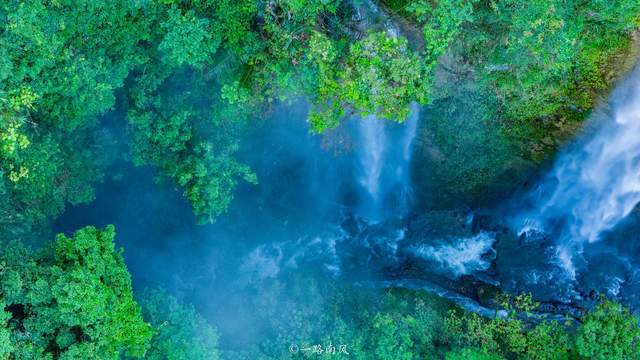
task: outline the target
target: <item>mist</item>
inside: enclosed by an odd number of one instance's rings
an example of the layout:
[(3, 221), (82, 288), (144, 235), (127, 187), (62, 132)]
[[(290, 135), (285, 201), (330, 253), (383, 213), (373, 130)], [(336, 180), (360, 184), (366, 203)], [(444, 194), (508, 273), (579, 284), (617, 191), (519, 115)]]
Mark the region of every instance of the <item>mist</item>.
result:
[[(545, 299), (552, 297), (549, 288), (556, 292), (555, 298), (567, 302), (583, 299), (596, 291), (615, 297), (627, 297), (628, 301), (636, 303), (634, 292), (638, 285), (636, 271), (638, 264), (633, 255), (638, 253), (638, 237), (629, 231), (639, 222), (634, 210), (640, 201), (640, 183), (637, 176), (640, 171), (640, 105), (640, 70), (637, 66), (620, 82), (607, 101), (599, 105), (585, 125), (581, 134), (558, 155), (552, 166), (526, 193), (511, 200), (505, 219), (523, 243), (538, 245), (537, 256), (530, 257), (520, 270), (524, 274), (507, 276), (513, 287), (538, 289)], [(522, 261), (522, 257), (518, 257), (513, 262)]]
[[(251, 166), (258, 176), (258, 185), (240, 184), (228, 212), (211, 225), (198, 225), (189, 205), (180, 193), (148, 167), (134, 167), (130, 164), (117, 164), (119, 170), (99, 187), (94, 203), (69, 208), (57, 223), (56, 231), (70, 233), (86, 225), (103, 226), (114, 223), (117, 231), (117, 245), (125, 248), (124, 257), (133, 278), (134, 289), (138, 292), (147, 287), (162, 286), (182, 300), (194, 304), (201, 313), (221, 330), (226, 343), (241, 346), (260, 337), (263, 314), (254, 313), (254, 304), (273, 301), (272, 311), (286, 308), (285, 303), (308, 303), (314, 300), (320, 308), (323, 299), (298, 299), (295, 295), (264, 290), (280, 281), (287, 282), (292, 274), (302, 273), (322, 281), (337, 281), (342, 278), (344, 255), (367, 250), (363, 247), (354, 248), (348, 229), (359, 233), (366, 225), (404, 216), (408, 210), (410, 145), (415, 133), (418, 108), (406, 123), (398, 124), (376, 119), (349, 119), (342, 126), (322, 136), (311, 134), (306, 121), (307, 108), (304, 103), (278, 106), (264, 123), (243, 140), (238, 158)], [(364, 266), (357, 270), (359, 280), (368, 280), (372, 273)], [(359, 253), (358, 257), (370, 257), (372, 254)], [(393, 229), (391, 236), (401, 236)]]
[(513, 293), (531, 292), (551, 315), (596, 301), (595, 294), (603, 293), (632, 305), (639, 304), (640, 279), (636, 270), (640, 265), (633, 255), (640, 252), (640, 237), (633, 231), (640, 223), (631, 213), (640, 199), (637, 177), (640, 155), (637, 70), (619, 85), (609, 101), (598, 108), (577, 139), (558, 155), (550, 170), (523, 194), (494, 199), (493, 207), (473, 208), (458, 206), (438, 210), (438, 204), (416, 203), (414, 192), (434, 191), (431, 183), (414, 184), (411, 169), (426, 165), (414, 162), (412, 145), (429, 107), (414, 106), (410, 118), (398, 123), (372, 117), (349, 117), (337, 128), (322, 135), (311, 134), (306, 120), (308, 111), (305, 101), (277, 105), (241, 142), (238, 158), (257, 174), (258, 184), (239, 183), (229, 210), (210, 225), (198, 225), (189, 204), (174, 187), (148, 167), (134, 167), (126, 162), (116, 164), (112, 176), (99, 188), (94, 203), (68, 208), (55, 230), (69, 234), (85, 225), (116, 225), (118, 246), (125, 248), (124, 256), (137, 293), (148, 287), (163, 287), (183, 301), (191, 304), (220, 330), (226, 348), (243, 349), (273, 335), (273, 318), (286, 318), (300, 309), (323, 311), (327, 303), (317, 284), (361, 286), (382, 293), (390, 287), (424, 290), (454, 302), (463, 308), (489, 316), (496, 315), (479, 292), (494, 288)]

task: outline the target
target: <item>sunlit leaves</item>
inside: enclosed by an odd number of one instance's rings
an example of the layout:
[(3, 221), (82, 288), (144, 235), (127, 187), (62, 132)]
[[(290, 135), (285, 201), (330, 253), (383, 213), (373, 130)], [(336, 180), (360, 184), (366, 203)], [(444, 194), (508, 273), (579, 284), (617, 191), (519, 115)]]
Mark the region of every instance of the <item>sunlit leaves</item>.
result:
[(139, 5), (130, 2), (116, 3), (107, 1), (65, 2), (32, 1), (28, 2), (3, 2), (0, 6), (0, 112), (0, 174), (3, 178), (3, 195), (12, 199), (3, 206), (0, 222), (15, 224), (18, 217), (25, 223), (57, 216), (68, 202), (76, 203), (91, 200), (93, 183), (100, 180), (103, 154), (94, 152), (98, 146), (92, 133), (96, 119), (114, 106), (116, 89), (124, 85), (124, 79), (141, 60), (138, 45), (140, 41), (148, 39), (148, 18), (141, 16)]
[[(77, 232), (72, 239), (58, 234), (53, 248), (33, 253), (18, 243), (6, 247), (0, 254), (0, 262), (2, 266), (2, 279), (0, 285), (9, 314), (8, 327), (10, 334), (10, 353), (17, 359), (46, 358), (54, 356), (65, 359), (84, 358), (117, 359), (123, 351), (132, 356), (139, 357), (145, 353), (151, 333), (149, 325), (143, 322), (139, 308), (132, 298), (131, 281), (120, 252), (114, 249), (114, 230), (111, 225), (103, 231), (89, 226)], [(3, 340), (2, 328), (0, 328), (0, 345)]]
[(392, 36), (383, 32), (370, 34), (351, 48), (344, 71), (340, 77), (341, 82), (345, 89), (344, 93), (339, 96), (364, 113), (378, 113), (383, 117), (402, 122), (409, 114), (409, 104), (413, 101), (425, 103), (428, 89), (425, 85), (425, 76), (419, 56), (408, 48), (408, 44), (405, 38)]
[(372, 114), (395, 121), (404, 121), (409, 114), (411, 102), (426, 103), (429, 98), (429, 74), (418, 54), (410, 49), (405, 38), (392, 36), (384, 32), (369, 34), (346, 49), (346, 58), (338, 61), (335, 46), (329, 39), (320, 34), (313, 34), (310, 43), (310, 57), (318, 66), (318, 85), (314, 107), (309, 119), (313, 129), (318, 132), (337, 126), (339, 120), (345, 113), (345, 108), (352, 109), (365, 115)]
[(600, 302), (594, 311), (585, 316), (582, 324), (579, 328), (576, 335), (576, 349), (578, 353), (582, 358), (599, 360), (610, 359), (634, 359), (640, 357), (640, 329), (638, 326), (638, 319), (625, 308), (622, 305), (606, 300)]
[[(228, 0), (115, 2), (101, 0), (86, 2), (7, 2), (0, 5), (0, 19), (4, 20), (0, 34), (0, 166), (2, 191), (10, 195), (16, 207), (30, 209), (44, 218), (58, 215), (66, 203), (92, 199), (91, 183), (102, 178), (100, 155), (90, 143), (97, 119), (116, 105), (116, 92), (123, 88), (120, 105), (126, 110), (134, 140), (133, 157), (137, 164), (152, 164), (177, 185), (194, 204), (194, 209), (208, 221), (220, 214), (229, 204), (236, 181), (256, 177), (233, 158), (246, 120), (269, 109), (275, 102), (303, 98), (311, 102), (309, 120), (311, 131), (320, 132), (336, 127), (345, 116), (359, 112), (402, 122), (408, 115), (411, 102), (424, 104), (439, 96), (448, 96), (447, 88), (457, 86), (453, 78), (464, 76), (495, 98), (506, 135), (524, 141), (543, 136), (530, 121), (587, 109), (611, 80), (608, 61), (624, 48), (629, 33), (639, 25), (640, 5), (631, 0), (597, 1), (586, 3), (511, 0), (485, 3), (473, 0), (401, 1), (392, 7), (421, 25), (423, 44), (410, 43), (401, 35), (360, 28), (356, 14), (360, 5), (338, 0), (232, 1)], [(464, 70), (439, 76), (449, 71), (442, 64), (443, 58)], [(190, 71), (192, 76), (182, 84), (170, 81)]]
[(430, 66), (434, 66), (437, 62), (439, 57), (444, 54), (451, 42), (459, 36), (462, 31), (463, 24), (473, 21), (473, 4), (476, 0), (443, 0), (437, 1), (435, 5), (430, 2), (420, 0), (410, 3), (406, 8), (407, 11), (414, 14), (423, 25), (424, 43), (425, 48), (424, 61)]
[(186, 64), (198, 66), (200, 64), (211, 63), (221, 41), (221, 35), (210, 20), (196, 17), (193, 10), (184, 13), (176, 7), (173, 7), (167, 11), (167, 19), (160, 24), (166, 33), (158, 46), (158, 50), (164, 55), (167, 66), (178, 67)]

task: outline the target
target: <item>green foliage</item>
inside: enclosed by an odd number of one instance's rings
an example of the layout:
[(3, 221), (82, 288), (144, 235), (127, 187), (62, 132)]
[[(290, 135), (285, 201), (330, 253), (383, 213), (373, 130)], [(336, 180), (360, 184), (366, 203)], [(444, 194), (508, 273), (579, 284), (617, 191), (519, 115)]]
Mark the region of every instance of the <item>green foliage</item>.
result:
[(445, 321), (450, 344), (455, 348), (463, 348), (463, 352), (456, 350), (446, 356), (456, 359), (466, 352), (479, 359), (507, 358), (538, 359), (568, 359), (570, 354), (570, 343), (568, 329), (561, 326), (556, 322), (542, 322), (532, 326), (523, 320), (522, 315), (530, 316), (532, 311), (537, 307), (529, 295), (520, 295), (513, 298), (509, 297), (502, 297), (499, 301), (503, 310), (508, 312), (506, 317), (498, 316), (491, 319), (486, 319), (474, 314), (450, 312)]
[[(234, 157), (241, 137), (250, 129), (251, 118), (268, 110), (273, 102), (305, 97), (312, 103), (308, 121), (313, 131), (319, 132), (336, 127), (344, 116), (356, 112), (401, 121), (408, 116), (411, 102), (425, 103), (457, 94), (451, 89), (470, 88), (469, 83), (478, 84), (472, 91), (492, 94), (497, 101), (487, 113), (495, 115), (488, 133), (497, 135), (496, 153), (503, 153), (513, 142), (522, 156), (538, 160), (555, 147), (613, 80), (612, 62), (629, 47), (631, 33), (640, 25), (640, 4), (631, 0), (576, 2), (521, 1), (481, 2), (473, 0), (391, 1), (390, 6), (422, 26), (423, 45), (409, 44), (404, 37), (358, 28), (355, 18), (356, 5), (344, 0), (232, 1), (199, 1), (112, 2), (102, 1), (57, 1), (6, 2), (0, 6), (0, 124), (0, 154), (1, 190), (12, 199), (2, 212), (4, 224), (22, 216), (41, 221), (58, 215), (66, 204), (92, 201), (94, 183), (101, 180), (107, 164), (103, 146), (94, 146), (97, 120), (116, 105), (116, 92), (120, 90), (134, 142), (131, 147), (135, 164), (152, 164), (182, 190), (203, 222), (209, 222), (225, 211), (233, 197), (233, 190), (239, 181), (255, 182), (257, 177)], [(511, 159), (498, 159), (463, 171), (486, 175), (485, 167), (509, 167)], [(471, 189), (478, 179), (469, 179)]]
[(11, 314), (4, 310), (6, 306), (5, 301), (0, 301), (0, 358), (7, 359), (13, 350), (13, 345), (11, 341), (11, 331), (8, 324)]
[(442, 340), (444, 325), (442, 316), (443, 310), (447, 306), (424, 294), (413, 294), (409, 292), (399, 291), (386, 294), (376, 305), (377, 313), (371, 318), (362, 320), (368, 323), (361, 333), (363, 347), (359, 353), (366, 359), (411, 359), (436, 357), (440, 352), (436, 345)]
[(527, 335), (527, 358), (534, 360), (566, 360), (571, 359), (571, 352), (566, 349), (572, 350), (571, 338), (572, 338), (571, 329), (567, 329), (557, 322), (544, 322), (531, 329)]
[(509, 168), (514, 166), (518, 160), (518, 147), (508, 135), (502, 125), (495, 110), (496, 101), (474, 90), (460, 90), (455, 97), (436, 101), (422, 115), (421, 120), (423, 125), (420, 136), (430, 142), (425, 144), (424, 158), (420, 159), (425, 163), (424, 168), (417, 169), (416, 173), (422, 181), (435, 182), (440, 190), (454, 196), (474, 201), (490, 198), (499, 186), (512, 183), (511, 179), (505, 179)]
[(417, 53), (410, 50), (406, 39), (393, 37), (384, 32), (370, 34), (352, 45), (348, 50), (348, 55), (343, 64), (335, 64), (336, 50), (329, 40), (321, 35), (314, 34), (310, 43), (311, 57), (317, 64), (320, 77), (316, 107), (310, 115), (310, 122), (314, 130), (320, 132), (336, 126), (340, 117), (345, 114), (344, 107), (351, 107), (358, 110), (364, 115), (371, 114), (397, 121), (404, 121), (409, 115), (411, 102), (416, 101), (423, 103), (427, 102), (429, 90), (429, 77)]
[(497, 45), (494, 52), (490, 54), (488, 61), (493, 64), (508, 64), (510, 71), (496, 71), (487, 73), (487, 79), (506, 103), (507, 116), (514, 119), (530, 119), (550, 116), (558, 111), (563, 105), (563, 93), (568, 90), (567, 83), (571, 69), (575, 60), (579, 38), (583, 32), (583, 20), (573, 12), (574, 6), (569, 2), (553, 3), (546, 1), (521, 2), (516, 0), (499, 3), (495, 11), (499, 19), (508, 23), (508, 31), (503, 35), (504, 45)]
[(445, 357), (445, 360), (499, 360), (504, 359), (497, 355), (489, 354), (480, 350), (471, 348), (464, 348), (466, 349), (461, 349), (453, 351), (448, 352)]
[(157, 6), (151, 10), (159, 26), (153, 26), (151, 46), (144, 48), (145, 66), (135, 77), (130, 97), (133, 105), (128, 114), (134, 137), (133, 153), (136, 164), (153, 164), (182, 188), (202, 222), (211, 222), (229, 206), (237, 180), (258, 181), (252, 172), (233, 158), (248, 119), (275, 100), (287, 100), (292, 96), (309, 96), (313, 103), (309, 121), (313, 130), (319, 132), (336, 126), (349, 108), (365, 113), (371, 113), (401, 121), (407, 116), (411, 101), (425, 102), (428, 97), (428, 77), (417, 53), (410, 51), (406, 39), (391, 37), (384, 33), (373, 33), (346, 47), (349, 37), (337, 36), (326, 24), (348, 21), (346, 15), (337, 11), (342, 2), (309, 0), (259, 4), (244, 1), (236, 4), (225, 2)]
[(163, 62), (172, 67), (178, 67), (186, 64), (195, 65), (210, 62), (213, 56), (216, 52), (221, 42), (221, 34), (213, 26), (209, 20), (196, 17), (195, 12), (191, 10), (184, 13), (174, 6), (167, 11), (167, 19), (160, 24), (162, 29), (165, 33), (162, 40), (158, 46), (158, 50), (163, 54)]
[(182, 303), (161, 289), (149, 289), (144, 292), (140, 301), (143, 316), (151, 325), (154, 329), (154, 334), (151, 340), (149, 349), (144, 359), (152, 360), (216, 360), (220, 358), (218, 347), (218, 335), (215, 329), (202, 318), (192, 306)]
[[(255, 184), (256, 178), (246, 165), (238, 163), (233, 157), (238, 147), (238, 134), (243, 124), (241, 119), (235, 119), (228, 117), (234, 108), (222, 107), (206, 93), (212, 84), (201, 79), (194, 72), (186, 71), (169, 77), (157, 91), (135, 93), (136, 107), (129, 111), (129, 121), (133, 128), (133, 145), (134, 163), (141, 165), (147, 163), (154, 164), (172, 179), (175, 184), (182, 187), (186, 198), (192, 203), (194, 212), (203, 222), (212, 221), (216, 216), (225, 211), (233, 196), (233, 190), (239, 177)], [(138, 86), (142, 87), (158, 80), (155, 76), (141, 77)], [(191, 90), (175, 94), (176, 87), (185, 81), (191, 84)], [(201, 105), (209, 101), (214, 103), (210, 106)], [(242, 115), (236, 111), (235, 116)]]
[(93, 184), (102, 178), (104, 151), (93, 131), (96, 118), (115, 105), (115, 89), (122, 86), (129, 71), (141, 62), (136, 49), (139, 42), (147, 36), (149, 24), (144, 16), (139, 16), (140, 6), (130, 2), (120, 4), (108, 1), (95, 1), (78, 3), (66, 2), (31, 1), (27, 2), (3, 2), (0, 6), (0, 132), (0, 174), (2, 178), (4, 196), (12, 199), (2, 207), (0, 223), (8, 224), (11, 233), (19, 233), (15, 219), (20, 218), (22, 224), (40, 222), (61, 212), (66, 202), (77, 203), (93, 200)]
[(393, 37), (383, 32), (370, 34), (352, 47), (346, 62), (346, 67), (341, 77), (341, 82), (345, 89), (341, 97), (365, 113), (376, 113), (383, 117), (393, 119), (397, 121), (403, 121), (409, 114), (408, 106), (411, 101), (426, 102), (429, 90), (425, 82), (427, 77), (417, 54), (410, 50), (406, 39)]
[[(73, 239), (58, 234), (54, 246), (35, 253), (16, 242), (3, 248), (0, 254), (1, 274), (0, 287), (6, 311), (3, 316), (7, 324), (0, 333), (2, 351), (10, 351), (11, 359), (45, 359), (49, 358), (70, 359), (85, 358), (108, 359), (118, 359), (122, 351), (133, 357), (140, 357), (144, 355), (151, 337), (151, 327), (142, 320), (139, 307), (132, 298), (131, 281), (120, 252), (115, 250), (113, 240), (114, 228), (109, 226), (104, 230), (87, 227), (75, 233)], [(6, 342), (7, 329), (11, 340)]]
[(0, 90), (3, 100), (0, 106), (12, 105), (15, 110), (24, 114), (28, 111), (30, 116), (36, 123), (64, 129), (73, 129), (113, 106), (115, 98), (112, 90), (121, 86), (130, 69), (138, 63), (139, 59), (135, 54), (137, 42), (146, 37), (149, 24), (144, 16), (139, 16), (140, 7), (132, 3), (116, 3), (108, 1), (97, 1), (85, 2), (81, 5), (68, 2), (56, 2), (35, 1), (31, 2), (4, 2), (0, 9), (1, 17), (5, 20), (0, 38), (0, 46), (3, 50), (4, 75)]
[(331, 356), (307, 353), (289, 354), (288, 345), (295, 344), (302, 348), (309, 348), (320, 343), (325, 349), (330, 344), (337, 348), (341, 344), (346, 344), (350, 355), (334, 354), (337, 359), (375, 360), (388, 359), (463, 359), (492, 360), (511, 359), (544, 360), (595, 359), (633, 359), (637, 357), (638, 331), (636, 318), (620, 305), (612, 302), (603, 302), (577, 322), (564, 322), (547, 320), (536, 312), (537, 305), (528, 294), (514, 296), (498, 295), (496, 316), (489, 318), (465, 311), (446, 301), (424, 292), (401, 289), (388, 289), (383, 292), (349, 285), (340, 285), (334, 282), (324, 282), (298, 274), (288, 279), (266, 281), (254, 288), (255, 296), (242, 305), (259, 315), (253, 322), (263, 328), (256, 336), (255, 347), (243, 345), (242, 350), (226, 349), (223, 357), (231, 359), (302, 359), (317, 356)]
[(638, 326), (638, 319), (634, 316), (630, 314), (629, 310), (616, 303), (609, 301), (605, 299), (598, 304), (594, 310), (585, 316), (581, 325), (578, 329), (575, 340), (577, 353), (581, 358), (588, 359), (631, 359), (640, 357), (640, 329)]
[(429, 2), (420, 0), (421, 1), (415, 1), (406, 6), (406, 10), (414, 15), (420, 23), (424, 23), (423, 30), (425, 59), (431, 67), (435, 66), (439, 57), (445, 53), (453, 40), (459, 36), (463, 25), (468, 22), (473, 22), (473, 4), (477, 0), (445, 0), (437, 1), (435, 6)]
[(455, 0), (421, 1), (409, 1), (399, 13), (422, 26), (424, 49), (423, 60), (435, 66), (431, 92), (434, 105), (424, 112), (424, 152), (426, 163), (421, 180), (441, 182), (446, 195), (477, 206), (497, 192), (508, 193), (521, 182), (520, 174), (526, 174), (537, 164), (546, 159), (575, 133), (598, 100), (608, 92), (614, 81), (628, 69), (631, 40), (640, 28), (640, 2), (629, 0), (576, 2), (572, 1), (475, 1)]
[(394, 319), (391, 315), (385, 314), (377, 314), (372, 321), (372, 326), (373, 332), (372, 337), (374, 338), (373, 351), (374, 357), (383, 360), (397, 359), (402, 360), (410, 360), (414, 358), (414, 354), (411, 351), (413, 344), (410, 334), (412, 325), (415, 325), (415, 320), (410, 317), (405, 317), (398, 319)]
[[(335, 127), (350, 113), (372, 114), (400, 122), (408, 116), (412, 102), (426, 104), (436, 99), (425, 125), (437, 150), (432, 171), (456, 184), (460, 192), (480, 191), (488, 181), (498, 182), (503, 172), (517, 161), (510, 154), (539, 162), (573, 130), (623, 68), (619, 59), (629, 48), (632, 34), (640, 25), (640, 2), (633, 0), (558, 1), (388, 0), (390, 7), (421, 26), (423, 45), (411, 44), (404, 37), (357, 27), (354, 4), (342, 0), (70, 1), (7, 1), (0, 3), (0, 225), (3, 239), (38, 235), (35, 228), (64, 211), (65, 204), (89, 202), (115, 151), (98, 131), (102, 117), (117, 105), (124, 110), (132, 141), (129, 154), (136, 165), (152, 165), (184, 193), (202, 222), (211, 222), (228, 208), (238, 181), (257, 182), (256, 174), (235, 158), (242, 137), (255, 125), (251, 120), (269, 110), (271, 103), (305, 97), (312, 103), (308, 120), (313, 131), (321, 132)], [(102, 231), (89, 227), (68, 238), (60, 234), (52, 247), (34, 253), (16, 242), (0, 250), (0, 358), (25, 359), (117, 358), (124, 352), (137, 358), (144, 354), (152, 335), (149, 359), (218, 358), (216, 332), (193, 309), (160, 291), (149, 291), (143, 300), (145, 317), (156, 327), (153, 335), (131, 295), (131, 282), (120, 253), (114, 250), (112, 226)], [(533, 324), (522, 317), (534, 309), (529, 297), (516, 297), (500, 304), (510, 315), (486, 320), (475, 314), (454, 312), (445, 316), (446, 306), (426, 295), (395, 290), (380, 299), (370, 293), (315, 284), (308, 289), (301, 279), (290, 290), (300, 298), (317, 297), (328, 301), (289, 302), (290, 311), (283, 315), (267, 304), (253, 304), (266, 310), (264, 320), (278, 335), (261, 343), (260, 353), (238, 352), (240, 358), (281, 358), (290, 354), (281, 344), (319, 341), (348, 343), (355, 359), (474, 358), (566, 359), (575, 356), (598, 359), (639, 357), (637, 320), (619, 305), (605, 301), (583, 319), (575, 334), (562, 324), (547, 322)], [(282, 284), (275, 283), (265, 291), (274, 300), (284, 296)]]
[[(524, 145), (522, 155), (539, 162), (575, 129), (575, 122), (583, 119), (595, 102), (625, 68), (618, 58), (628, 50), (632, 31), (637, 31), (640, 17), (640, 5), (637, 1), (619, 0), (613, 2), (595, 1), (580, 3), (569, 1), (558, 2), (509, 0), (497, 2), (461, 2), (439, 1), (433, 11), (428, 5), (416, 9), (426, 8), (425, 13), (434, 13), (441, 9), (445, 19), (450, 18), (454, 25), (437, 27), (456, 29), (456, 38), (446, 55), (454, 61), (454, 73), (458, 71), (465, 76), (455, 82), (480, 84), (483, 92), (491, 93), (499, 102), (495, 109), (508, 131), (507, 136)], [(427, 49), (433, 36), (427, 34), (425, 39)], [(447, 85), (442, 83), (443, 96), (448, 96)]]
[[(289, 353), (288, 344), (296, 344), (302, 348), (320, 344), (326, 349), (331, 344), (337, 351), (332, 355), (326, 353), (321, 356), (356, 360), (439, 358), (443, 349), (438, 349), (444, 327), (443, 315), (450, 306), (447, 302), (425, 293), (394, 289), (385, 294), (378, 291), (310, 278), (297, 274), (286, 280), (268, 281), (256, 287), (254, 299), (242, 306), (251, 309), (251, 313), (261, 314), (254, 322), (264, 328), (257, 338), (256, 348), (242, 347), (241, 351), (225, 351), (225, 358), (238, 359), (255, 359), (312, 358), (319, 355), (299, 353), (294, 357)], [(345, 345), (349, 355), (338, 352), (340, 345)]]

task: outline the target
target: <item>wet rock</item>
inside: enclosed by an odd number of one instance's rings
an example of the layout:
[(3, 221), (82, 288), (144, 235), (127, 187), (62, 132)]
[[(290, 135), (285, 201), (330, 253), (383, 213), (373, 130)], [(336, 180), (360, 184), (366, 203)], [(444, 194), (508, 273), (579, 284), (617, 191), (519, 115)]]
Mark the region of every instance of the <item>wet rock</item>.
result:
[(460, 237), (465, 237), (473, 235), (471, 229), (467, 224), (468, 216), (469, 212), (464, 210), (434, 210), (419, 214), (408, 223), (409, 236), (417, 241), (429, 239)]
[(476, 289), (476, 297), (479, 303), (483, 306), (491, 308), (495, 308), (497, 305), (496, 299), (499, 293), (500, 293), (500, 289), (496, 286), (488, 284), (480, 284)]
[(356, 217), (352, 216), (348, 216), (348, 217), (344, 219), (340, 225), (340, 226), (349, 236), (350, 237), (355, 237), (361, 231), (362, 225), (361, 221), (359, 221)]

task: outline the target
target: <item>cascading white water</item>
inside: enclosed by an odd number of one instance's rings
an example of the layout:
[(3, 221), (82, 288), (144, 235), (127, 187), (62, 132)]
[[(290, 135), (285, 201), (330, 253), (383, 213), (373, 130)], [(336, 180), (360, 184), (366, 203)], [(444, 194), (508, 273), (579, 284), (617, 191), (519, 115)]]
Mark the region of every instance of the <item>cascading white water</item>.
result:
[(416, 135), (418, 119), (419, 115), (419, 105), (415, 102), (411, 104), (411, 113), (409, 117), (406, 121), (404, 135), (402, 143), (403, 147), (403, 157), (405, 161), (401, 164), (406, 165), (400, 170), (407, 173), (408, 167), (411, 156), (411, 146)]
[(381, 19), (383, 21), (383, 25), (387, 32), (390, 37), (396, 38), (399, 33), (399, 29), (387, 16), (379, 7), (373, 0), (367, 0), (366, 5), (371, 16)]
[(408, 118), (405, 122), (402, 140), (402, 160), (399, 165), (397, 171), (397, 176), (402, 184), (399, 207), (402, 213), (406, 212), (410, 201), (411, 193), (411, 176), (410, 171), (412, 152), (412, 145), (417, 133), (418, 123), (420, 112), (420, 106), (415, 102), (411, 104), (411, 112)]
[(483, 271), (488, 269), (496, 255), (493, 245), (495, 241), (495, 234), (485, 232), (481, 232), (473, 236), (464, 238), (443, 239), (436, 241), (432, 244), (424, 244), (414, 247), (413, 250), (416, 255), (445, 269), (457, 277), (477, 271)]
[(574, 252), (582, 249), (583, 244), (599, 240), (604, 232), (610, 230), (629, 214), (640, 201), (640, 68), (634, 71), (614, 92), (610, 101), (613, 114), (584, 145), (566, 152), (560, 156), (549, 175), (528, 198), (534, 205), (533, 209), (516, 217), (516, 225), (521, 234), (533, 231), (550, 234), (559, 241), (557, 256), (558, 263), (574, 278), (576, 269), (572, 259)]
[(385, 151), (387, 144), (387, 138), (383, 121), (386, 120), (379, 119), (374, 116), (367, 116), (360, 121), (358, 128), (361, 135), (363, 150), (361, 153), (360, 160), (363, 169), (360, 181), (361, 185), (365, 188), (372, 200), (372, 205), (377, 208), (380, 196), (380, 179), (383, 168)]
[[(409, 198), (410, 188), (410, 176), (409, 171), (411, 156), (411, 145), (416, 134), (419, 114), (419, 105), (413, 102), (410, 116), (401, 124), (395, 124), (388, 120), (380, 119), (374, 116), (367, 116), (360, 120), (357, 128), (359, 144), (359, 160), (361, 171), (358, 177), (359, 182), (367, 197), (360, 205), (359, 214), (369, 222), (377, 222), (385, 218), (390, 213), (401, 216), (405, 214)], [(369, 0), (361, 10), (368, 14), (361, 17), (371, 21), (384, 29), (390, 37), (397, 37), (400, 33), (399, 29), (374, 2)], [(385, 211), (380, 210), (385, 203)], [(370, 28), (377, 25), (370, 24)]]
[[(411, 114), (402, 124), (395, 124), (388, 120), (379, 119), (374, 116), (369, 116), (359, 120), (357, 129), (359, 141), (359, 160), (361, 171), (359, 175), (359, 183), (368, 197), (361, 204), (359, 214), (370, 222), (378, 222), (391, 213), (397, 216), (402, 216), (406, 212), (411, 188), (410, 177), (411, 145), (416, 135), (419, 112), (418, 104), (413, 104)], [(383, 204), (387, 209), (382, 212)]]

